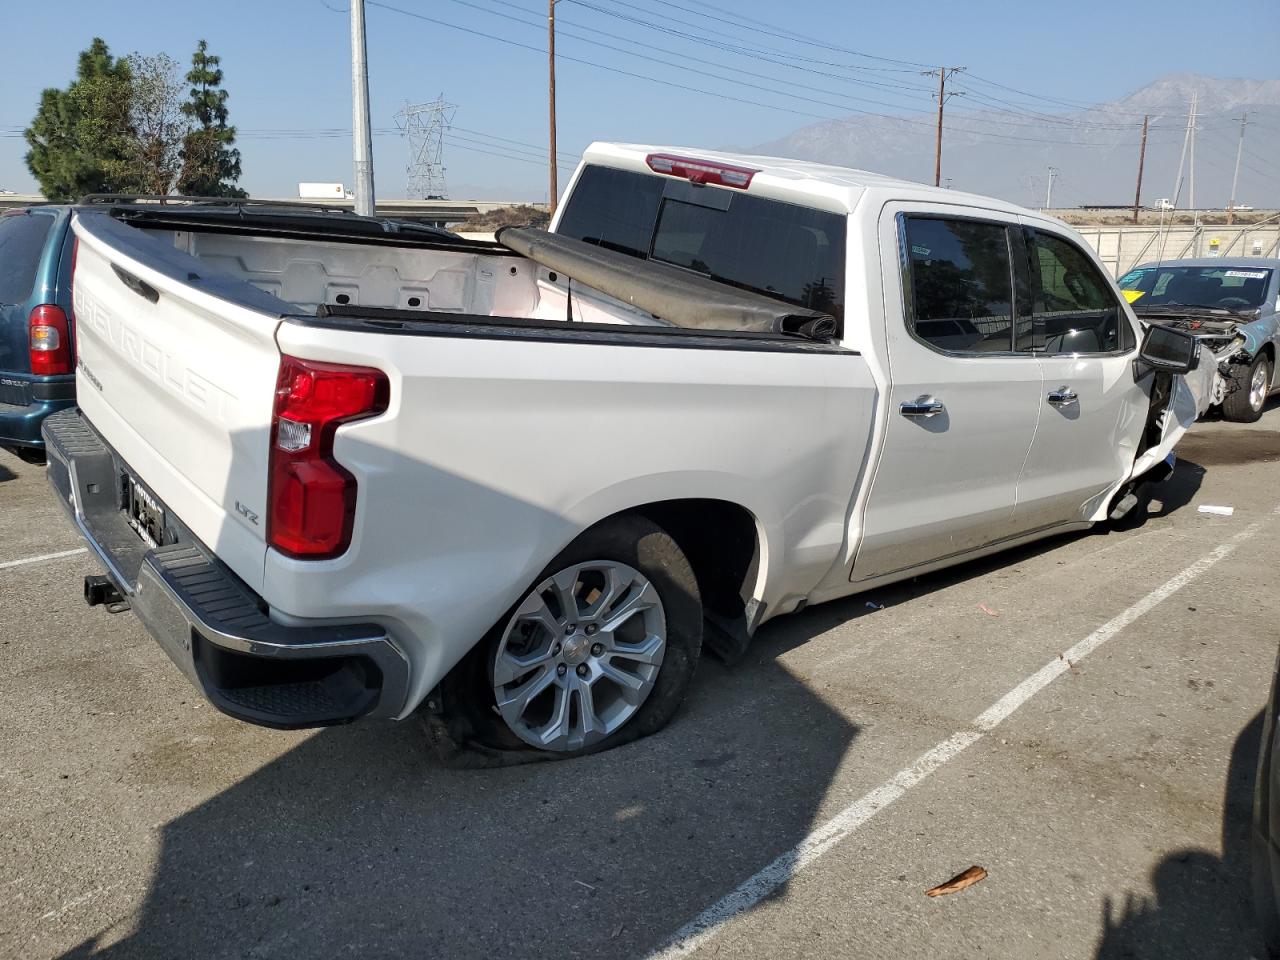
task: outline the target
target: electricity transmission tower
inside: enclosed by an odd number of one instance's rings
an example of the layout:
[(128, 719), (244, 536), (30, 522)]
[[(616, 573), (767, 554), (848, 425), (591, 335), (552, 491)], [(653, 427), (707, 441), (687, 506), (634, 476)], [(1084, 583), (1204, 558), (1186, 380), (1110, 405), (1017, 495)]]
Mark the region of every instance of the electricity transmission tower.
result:
[(444, 135), (452, 121), (456, 105), (445, 101), (442, 95), (433, 101), (414, 103), (407, 102), (395, 116), (397, 126), (408, 139), (410, 158), (406, 168), (407, 180), (406, 192), (409, 199), (447, 199), (448, 195), (443, 160), (443, 145)]

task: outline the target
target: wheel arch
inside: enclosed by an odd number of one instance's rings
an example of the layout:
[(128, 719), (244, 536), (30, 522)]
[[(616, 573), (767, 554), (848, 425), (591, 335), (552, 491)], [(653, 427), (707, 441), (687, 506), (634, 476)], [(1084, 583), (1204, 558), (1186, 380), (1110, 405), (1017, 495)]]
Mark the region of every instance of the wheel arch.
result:
[(682, 498), (644, 504), (625, 512), (643, 515), (664, 529), (673, 538), (689, 560), (696, 576), (705, 609), (716, 617), (728, 621), (743, 620), (743, 629), (750, 629), (746, 621), (748, 604), (757, 594), (766, 555), (763, 528), (754, 514), (739, 504), (726, 500), (710, 498)]

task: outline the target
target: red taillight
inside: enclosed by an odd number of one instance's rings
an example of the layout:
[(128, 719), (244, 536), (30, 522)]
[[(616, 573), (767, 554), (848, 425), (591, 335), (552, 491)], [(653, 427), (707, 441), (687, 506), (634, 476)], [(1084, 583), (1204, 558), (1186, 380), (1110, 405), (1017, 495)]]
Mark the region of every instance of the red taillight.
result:
[(333, 459), (333, 437), (341, 424), (379, 414), (388, 407), (389, 381), (381, 370), (285, 357), (281, 360), (272, 424), (269, 477), (267, 538), (270, 544), (290, 557), (319, 560), (340, 555), (350, 544), (355, 510), (357, 486), (355, 478)]
[(35, 307), (29, 316), (29, 348), (32, 375), (43, 376), (71, 373), (72, 369), (70, 336), (67, 316), (60, 306), (46, 304)]
[(747, 190), (753, 177), (760, 170), (690, 158), (680, 157), (664, 154), (651, 154), (646, 157), (647, 166), (655, 172), (684, 178), (695, 184), (713, 184)]

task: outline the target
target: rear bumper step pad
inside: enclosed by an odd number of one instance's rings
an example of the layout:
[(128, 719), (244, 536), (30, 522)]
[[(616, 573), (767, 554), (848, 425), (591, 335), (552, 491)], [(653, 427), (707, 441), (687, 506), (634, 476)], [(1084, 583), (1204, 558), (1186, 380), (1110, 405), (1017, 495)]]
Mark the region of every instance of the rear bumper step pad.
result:
[(151, 548), (130, 527), (121, 508), (121, 476), (130, 475), (127, 467), (75, 408), (50, 416), (42, 426), (47, 447), (49, 479), (63, 504), (125, 600), (172, 660), (219, 710), (239, 719), (265, 726), (290, 729), (345, 723), (363, 716), (395, 716), (402, 708), (407, 692), (410, 665), (383, 628), (375, 624), (287, 626), (271, 620), (262, 601), (172, 516), (179, 542)]

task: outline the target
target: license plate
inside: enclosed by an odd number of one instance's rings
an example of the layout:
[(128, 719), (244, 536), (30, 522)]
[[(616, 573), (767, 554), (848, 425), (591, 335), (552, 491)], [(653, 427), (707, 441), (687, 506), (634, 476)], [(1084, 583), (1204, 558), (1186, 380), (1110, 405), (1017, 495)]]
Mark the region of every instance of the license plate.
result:
[(164, 541), (165, 518), (163, 509), (153, 497), (131, 477), (127, 477), (125, 489), (126, 501), (126, 515), (129, 524), (144, 542), (153, 548), (160, 546)]

